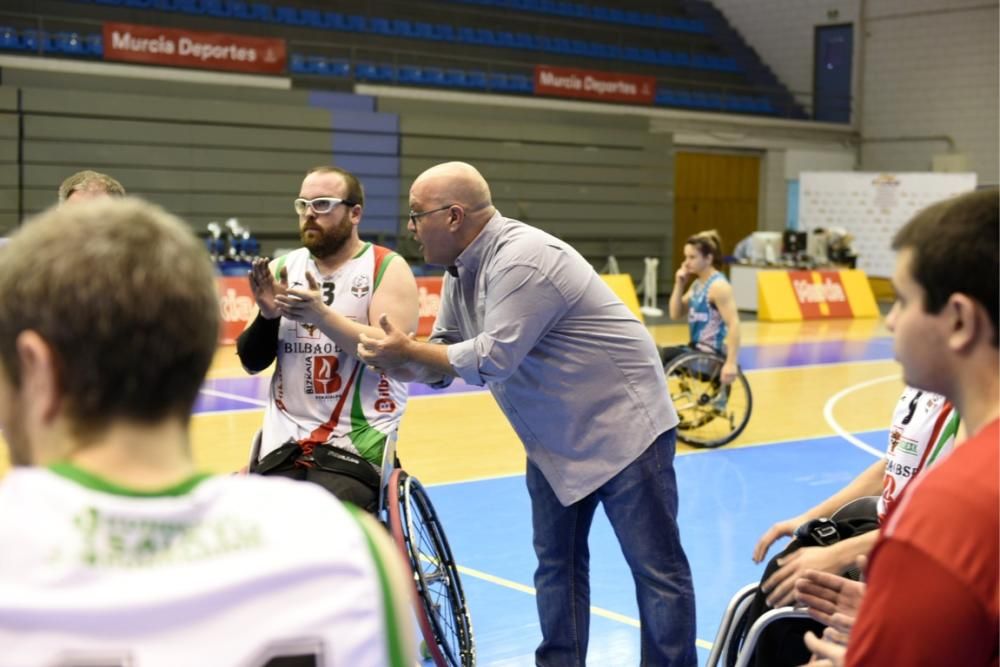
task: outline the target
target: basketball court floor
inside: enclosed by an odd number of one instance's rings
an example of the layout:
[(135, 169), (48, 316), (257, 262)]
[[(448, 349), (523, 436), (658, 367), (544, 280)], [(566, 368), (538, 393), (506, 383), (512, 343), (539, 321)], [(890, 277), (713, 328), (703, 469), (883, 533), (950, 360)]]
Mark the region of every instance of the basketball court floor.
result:
[[(682, 539), (692, 567), (696, 592), (699, 660), (704, 664), (728, 598), (742, 585), (759, 579), (762, 567), (751, 563), (751, 551), (759, 535), (775, 521), (794, 515), (840, 488), (883, 451), (894, 403), (902, 388), (899, 366), (892, 360), (892, 342), (880, 319), (794, 323), (744, 322), (741, 364), (752, 387), (754, 406), (749, 425), (736, 441), (715, 450), (695, 450), (680, 444), (676, 458)], [(533, 650), (540, 638), (535, 610), (529, 503), (524, 483), (524, 453), (517, 439), (487, 391), (457, 383), (444, 394), (414, 384), (397, 447), (405, 469), (425, 484), (441, 517), (461, 572), (471, 614), (480, 665), (533, 665)], [(247, 377), (230, 346), (218, 353), (193, 417), (193, 447), (200, 466), (212, 472), (229, 472), (244, 466), (252, 436), (260, 425), (269, 377)], [(606, 518), (598, 510), (590, 540), (592, 555), (592, 616), (589, 664), (603, 666), (639, 664), (638, 614), (631, 577)], [(649, 328), (660, 345), (685, 342), (687, 325), (660, 325)]]

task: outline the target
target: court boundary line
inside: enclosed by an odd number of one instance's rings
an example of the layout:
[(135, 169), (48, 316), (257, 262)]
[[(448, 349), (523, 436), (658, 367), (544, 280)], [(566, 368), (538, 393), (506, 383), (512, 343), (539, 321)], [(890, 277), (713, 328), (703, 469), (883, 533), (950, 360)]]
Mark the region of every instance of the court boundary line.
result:
[(865, 443), (844, 429), (836, 420), (833, 415), (834, 406), (844, 397), (858, 390), (886, 382), (901, 379), (901, 375), (897, 373), (890, 375), (871, 379), (846, 387), (829, 398), (824, 406), (823, 415), (826, 422), (842, 438), (852, 445), (878, 458), (883, 458), (884, 452), (876, 449)]
[[(530, 595), (537, 596), (536, 588), (465, 566), (456, 564), (456, 568), (463, 574), (506, 588)], [(640, 628), (640, 621), (629, 616), (593, 605), (590, 605), (590, 614), (637, 628)], [(713, 643), (705, 640), (696, 638), (695, 642), (697, 647), (709, 650), (713, 649)]]
[[(267, 408), (267, 402), (262, 400), (250, 397), (217, 390), (213, 389), (203, 388), (198, 391), (210, 396), (229, 399), (245, 403), (263, 408)], [(214, 412), (225, 412), (220, 410)]]

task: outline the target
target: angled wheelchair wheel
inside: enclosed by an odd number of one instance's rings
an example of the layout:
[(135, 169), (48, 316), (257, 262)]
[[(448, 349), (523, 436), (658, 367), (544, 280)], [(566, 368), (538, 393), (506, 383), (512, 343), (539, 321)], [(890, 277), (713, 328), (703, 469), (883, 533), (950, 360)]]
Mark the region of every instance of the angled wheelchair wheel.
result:
[(668, 362), (664, 370), (670, 395), (680, 418), (676, 433), (680, 440), (693, 446), (710, 448), (721, 446), (735, 439), (744, 429), (749, 420), (752, 407), (752, 397), (749, 384), (741, 371), (731, 385), (723, 385), (719, 379), (724, 361), (723, 357), (708, 352), (692, 351), (675, 358)]
[(394, 539), (411, 566), (418, 601), (417, 618), (429, 652), (437, 667), (470, 667), (475, 664), (475, 651), (470, 618), (458, 570), (439, 519), (426, 492), (418, 480), (397, 469), (390, 476), (389, 487), (396, 495), (396, 501), (389, 503), (389, 527)]

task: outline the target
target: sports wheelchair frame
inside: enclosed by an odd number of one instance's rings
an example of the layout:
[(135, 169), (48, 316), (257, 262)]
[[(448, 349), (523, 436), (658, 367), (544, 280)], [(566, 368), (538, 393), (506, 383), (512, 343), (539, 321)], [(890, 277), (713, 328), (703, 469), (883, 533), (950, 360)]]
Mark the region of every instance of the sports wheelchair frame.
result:
[[(425, 644), (427, 654), (437, 667), (473, 667), (476, 661), (472, 625), (459, 573), (442, 525), (428, 495), (418, 480), (399, 468), (396, 453), (396, 435), (394, 431), (387, 439), (380, 472), (381, 483), (376, 516), (387, 528), (410, 568), (416, 595), (414, 610)], [(252, 473), (256, 471), (261, 444), (261, 431), (253, 439), (248, 470)]]
[(678, 438), (687, 444), (698, 447), (713, 448), (726, 444), (736, 438), (744, 429), (749, 420), (752, 408), (752, 397), (749, 384), (741, 369), (734, 381), (728, 385), (721, 384), (720, 374), (726, 358), (719, 353), (693, 349), (666, 361), (664, 369), (669, 392), (680, 419), (677, 429)]

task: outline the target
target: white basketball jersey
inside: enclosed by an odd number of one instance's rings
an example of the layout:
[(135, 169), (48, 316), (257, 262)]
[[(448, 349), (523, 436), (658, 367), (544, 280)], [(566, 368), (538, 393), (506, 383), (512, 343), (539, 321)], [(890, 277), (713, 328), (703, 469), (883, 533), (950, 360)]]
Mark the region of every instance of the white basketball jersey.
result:
[(941, 395), (907, 387), (897, 403), (893, 417), (882, 492), (877, 505), (879, 521), (884, 519), (893, 502), (897, 499), (906, 485), (923, 469), (942, 459), (953, 449), (959, 422), (959, 416), (953, 405)]
[(400, 634), (385, 583), (384, 570), (362, 525), (338, 502), (318, 485), (257, 476), (200, 477), (156, 496), (116, 488), (69, 465), (47, 468), (14, 468), (0, 485), (0, 663), (5, 667), (201, 667), (265, 667), (273, 657), (314, 654), (318, 667), (403, 665), (397, 646)]
[[(397, 427), (408, 397), (406, 384), (374, 372), (358, 360), (355, 350), (343, 350), (317, 328), (282, 318), (279, 326), (277, 362), (270, 389), (270, 399), (265, 411), (261, 451), (262, 457), (291, 439), (303, 443), (330, 444), (359, 454), (376, 466), (380, 465), (387, 435)], [(343, 315), (361, 324), (369, 324), (369, 305), (385, 269), (397, 255), (385, 248), (367, 243), (360, 252), (330, 275), (322, 275), (307, 249), (301, 248), (271, 263), (276, 276), (286, 269), (289, 286), (307, 286), (306, 272), (311, 273), (320, 285), (325, 303)]]

